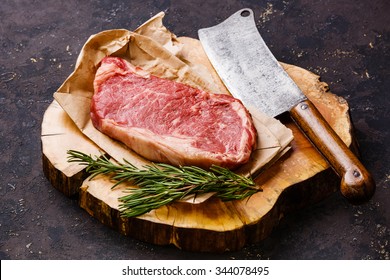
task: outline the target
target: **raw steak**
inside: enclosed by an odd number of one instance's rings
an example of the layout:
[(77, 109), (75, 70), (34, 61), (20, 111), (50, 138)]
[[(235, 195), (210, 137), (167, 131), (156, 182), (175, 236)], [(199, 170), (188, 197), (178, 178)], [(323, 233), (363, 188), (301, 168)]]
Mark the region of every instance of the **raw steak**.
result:
[(170, 163), (176, 165), (194, 165), (207, 168), (213, 164), (230, 168), (234, 168), (248, 161), (256, 143), (256, 132), (250, 115), (240, 101), (228, 95), (222, 94), (214, 94), (190, 87), (184, 84), (154, 76), (118, 57), (105, 57), (97, 71), (94, 83), (94, 93), (91, 104), (91, 118), (95, 127), (105, 134), (122, 142), (137, 153), (152, 161)]

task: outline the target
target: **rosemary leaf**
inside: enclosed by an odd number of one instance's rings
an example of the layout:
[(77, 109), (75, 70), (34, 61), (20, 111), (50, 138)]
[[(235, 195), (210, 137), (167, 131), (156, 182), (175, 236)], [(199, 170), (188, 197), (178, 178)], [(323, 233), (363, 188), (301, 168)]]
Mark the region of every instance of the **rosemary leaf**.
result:
[(68, 150), (68, 161), (78, 163), (86, 166), (86, 171), (92, 175), (91, 179), (100, 174), (108, 175), (117, 182), (111, 187), (114, 188), (122, 183), (129, 182), (138, 187), (127, 188), (124, 192), (125, 195), (119, 198), (121, 215), (125, 217), (133, 217), (141, 215), (165, 205), (183, 198), (191, 194), (216, 193), (215, 195), (224, 201), (244, 199), (261, 190), (257, 187), (252, 179), (235, 173), (225, 168), (218, 166), (212, 166), (208, 171), (195, 166), (186, 166), (178, 167), (167, 164), (159, 163), (144, 166), (141, 170), (126, 160), (122, 163), (115, 163), (110, 161), (108, 157), (104, 155), (94, 158), (84, 153), (73, 150)]

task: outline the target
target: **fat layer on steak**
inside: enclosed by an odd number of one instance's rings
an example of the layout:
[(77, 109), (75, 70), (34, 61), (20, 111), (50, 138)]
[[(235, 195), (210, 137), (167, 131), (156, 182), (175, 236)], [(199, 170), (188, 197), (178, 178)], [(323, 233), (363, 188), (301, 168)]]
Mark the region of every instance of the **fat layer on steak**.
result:
[(248, 161), (251, 153), (256, 144), (256, 132), (250, 115), (240, 101), (228, 95), (209, 93), (174, 81), (153, 76), (123, 59), (116, 57), (105, 57), (97, 71), (94, 83), (94, 93), (91, 104), (91, 119), (95, 127), (103, 133), (122, 142), (137, 153), (154, 162), (163, 162), (181, 166), (186, 165), (194, 165), (207, 168), (214, 164), (232, 169)]

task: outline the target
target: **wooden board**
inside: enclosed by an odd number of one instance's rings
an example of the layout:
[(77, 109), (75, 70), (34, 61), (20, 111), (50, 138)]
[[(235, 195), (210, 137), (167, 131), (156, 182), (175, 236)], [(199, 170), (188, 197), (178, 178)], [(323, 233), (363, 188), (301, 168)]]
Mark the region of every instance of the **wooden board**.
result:
[[(77, 197), (81, 207), (104, 224), (117, 230), (121, 233), (150, 243), (162, 245), (172, 244), (185, 250), (211, 252), (219, 252), (229, 250), (238, 250), (249, 243), (258, 242), (267, 237), (283, 216), (294, 210), (319, 201), (338, 190), (339, 180), (325, 161), (313, 147), (287, 115), (281, 117), (282, 122), (293, 131), (294, 137), (291, 150), (268, 169), (260, 174), (255, 180), (264, 190), (252, 196), (249, 200), (224, 203), (214, 197), (200, 204), (193, 204), (178, 202), (136, 218), (121, 218), (118, 209), (117, 194), (126, 186), (111, 191), (112, 182), (106, 177), (98, 177), (93, 180), (84, 180), (87, 176), (82, 167), (70, 167), (66, 158), (66, 151), (70, 149), (78, 149), (90, 154), (101, 154), (100, 149), (81, 133), (58, 104), (54, 100), (45, 113), (42, 124), (42, 156), (44, 173), (54, 187), (66, 195)], [(306, 70), (292, 65), (281, 64), (308, 97), (317, 107), (329, 123), (348, 146), (355, 149), (347, 101), (329, 92), (326, 84), (320, 81), (318, 76)]]

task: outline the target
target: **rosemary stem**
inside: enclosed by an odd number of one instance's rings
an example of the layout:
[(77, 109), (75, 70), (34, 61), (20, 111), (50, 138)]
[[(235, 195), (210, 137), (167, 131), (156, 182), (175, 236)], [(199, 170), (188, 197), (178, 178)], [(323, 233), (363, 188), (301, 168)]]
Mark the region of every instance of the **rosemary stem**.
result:
[(124, 196), (118, 198), (120, 203), (119, 208), (123, 217), (133, 217), (141, 215), (165, 205), (181, 199), (188, 195), (193, 194), (197, 195), (205, 193), (213, 193), (223, 201), (242, 199), (248, 198), (256, 192), (261, 191), (252, 179), (235, 173), (225, 168), (218, 166), (212, 166), (208, 171), (195, 166), (187, 166), (179, 167), (166, 164), (155, 163), (143, 167), (143, 169), (139, 169), (126, 160), (122, 163), (115, 163), (109, 160), (108, 156), (93, 157), (84, 153), (73, 150), (68, 150), (68, 161), (78, 163), (86, 166), (86, 171), (91, 174), (91, 179), (100, 174), (108, 175), (117, 182), (113, 185), (113, 188), (120, 184), (128, 182), (138, 187), (129, 187), (124, 190)]

